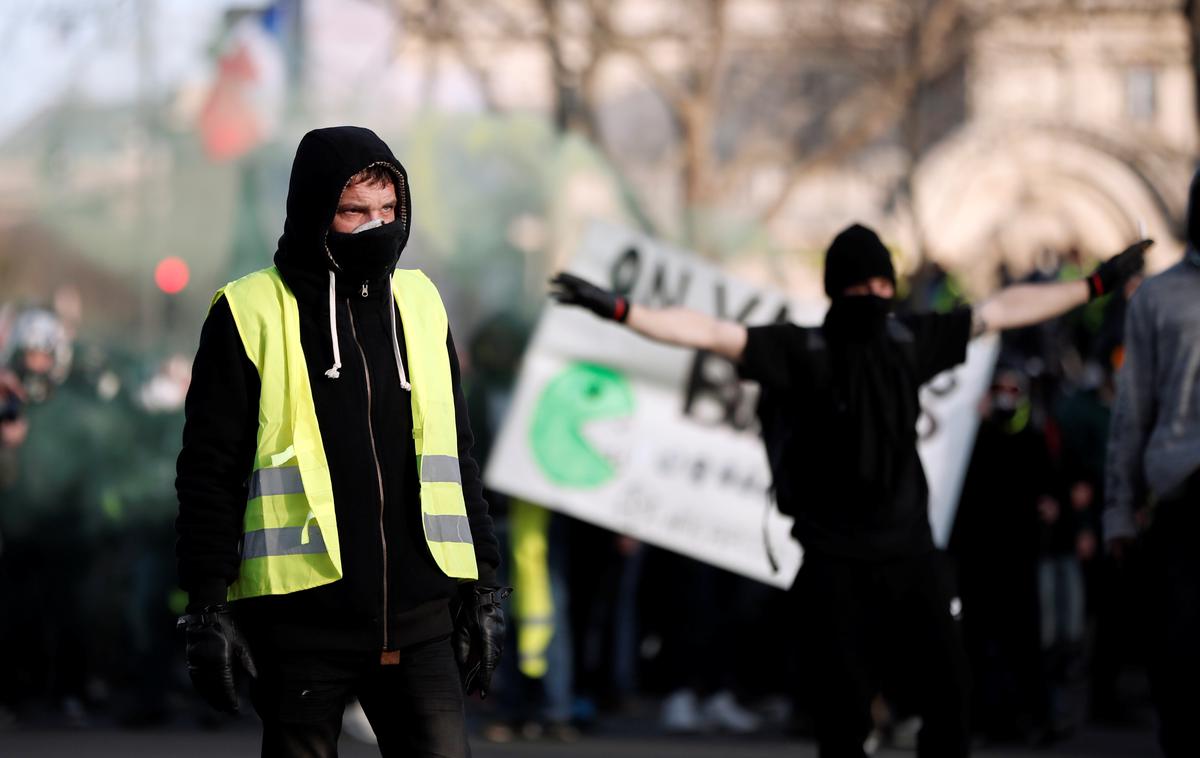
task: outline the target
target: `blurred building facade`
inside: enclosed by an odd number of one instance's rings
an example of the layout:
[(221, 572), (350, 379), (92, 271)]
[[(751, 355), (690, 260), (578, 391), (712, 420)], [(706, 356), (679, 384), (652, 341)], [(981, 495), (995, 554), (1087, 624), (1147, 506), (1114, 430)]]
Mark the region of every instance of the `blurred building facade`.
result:
[(1097, 254), (1118, 250), (1137, 236), (1139, 222), (1158, 243), (1153, 259), (1160, 267), (1180, 254), (1187, 185), (1196, 162), (1197, 132), (1195, 85), (1189, 27), (1178, 3), (1165, 0), (1068, 2), (1011, 2), (977, 31), (966, 67), (967, 116), (957, 130), (931, 152), (921, 170), (920, 204), (926, 228), (939, 230), (931, 246), (948, 267), (971, 269), (980, 252), (989, 251), (1027, 269), (1042, 250), (1078, 248)]
[[(456, 8), (455, 3), (394, 0), (362, 12), (399, 23), (392, 107), (411, 113), (426, 108), (543, 113), (592, 138), (636, 189), (643, 213), (658, 233), (722, 258), (754, 278), (778, 280), (780, 274), (803, 292), (820, 292), (812, 263), (831, 234), (854, 218), (879, 225), (910, 269), (926, 257), (956, 271), (977, 291), (992, 287), (998, 261), (1020, 272), (1045, 262), (1048, 251), (1080, 250), (1085, 257), (1114, 253), (1143, 229), (1158, 241), (1150, 262), (1157, 268), (1178, 257), (1187, 183), (1194, 167), (1198, 131), (1192, 39), (1186, 5), (1178, 0), (926, 0), (904, 2), (732, 0), (689, 4), (619, 1), (600, 16), (591, 3), (498, 0)], [(330, 5), (315, 1), (313, 13), (334, 27), (361, 28)], [(687, 228), (689, 212), (710, 226), (698, 234)], [(335, 55), (316, 67), (337, 79)], [(575, 235), (568, 235), (559, 257), (568, 255)], [(787, 257), (788, 251), (809, 251), (806, 258)]]
[[(224, 18), (210, 33), (219, 50), (240, 18), (285, 6), (298, 31), (280, 37), (291, 93), (278, 124), (255, 151), (238, 159), (208, 155), (201, 126), (222, 78), (222, 61), (213, 54), (206, 74), (140, 87), (137, 99), (122, 105), (72, 90), (0, 141), (0, 226), (8, 230), (31, 224), (46, 228), (85, 257), (128, 281), (140, 300), (155, 300), (148, 269), (164, 254), (180, 255), (192, 266), (194, 283), (185, 320), (200, 312), (238, 254), (266, 262), (281, 218), (288, 157), (300, 134), (315, 126), (359, 121), (391, 138), (465, 121), (539, 120), (564, 138), (579, 137), (607, 162), (611, 171), (555, 174), (554, 208), (513, 220), (513, 231), (535, 229), (531, 266), (560, 266), (591, 217), (622, 221), (701, 252), (752, 278), (820, 296), (820, 254), (831, 235), (853, 219), (876, 225), (909, 270), (928, 258), (956, 271), (975, 294), (991, 288), (999, 261), (1025, 271), (1052, 250), (1080, 249), (1085, 258), (1117, 251), (1137, 234), (1139, 222), (1157, 241), (1151, 265), (1161, 266), (1178, 255), (1187, 182), (1195, 163), (1198, 129), (1191, 29), (1183, 0), (698, 0), (618, 0), (604, 5), (576, 0), (291, 0), (275, 3), (228, 0)], [(165, 24), (144, 22), (128, 32), (130, 45), (149, 63), (172, 39), (151, 34)], [(414, 172), (442, 170), (425, 156), (411, 155)], [(138, 4), (165, 19), (171, 4)], [(529, 288), (544, 278), (532, 270), (523, 277)], [(145, 304), (137, 310), (145, 321), (159, 310)], [(469, 159), (475, 138), (461, 148)]]

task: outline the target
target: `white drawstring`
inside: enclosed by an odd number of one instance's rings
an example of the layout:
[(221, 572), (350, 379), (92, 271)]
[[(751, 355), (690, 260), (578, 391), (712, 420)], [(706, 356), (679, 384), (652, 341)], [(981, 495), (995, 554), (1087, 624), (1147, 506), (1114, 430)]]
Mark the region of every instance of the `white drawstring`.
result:
[(341, 365), (339, 344), (337, 332), (336, 309), (336, 277), (334, 271), (330, 270), (329, 275), (329, 303), (330, 329), (334, 358), (334, 365), (325, 372), (325, 376), (331, 379), (336, 379), (340, 377), (340, 370)]
[(411, 386), (407, 379), (406, 374), (400, 352), (396, 320), (396, 313), (398, 305), (395, 296), (394, 286), (389, 275), (389, 290), (392, 302), (390, 310), (391, 314), (391, 325), (395, 360), (400, 380), (401, 387), (407, 391), (411, 391)]

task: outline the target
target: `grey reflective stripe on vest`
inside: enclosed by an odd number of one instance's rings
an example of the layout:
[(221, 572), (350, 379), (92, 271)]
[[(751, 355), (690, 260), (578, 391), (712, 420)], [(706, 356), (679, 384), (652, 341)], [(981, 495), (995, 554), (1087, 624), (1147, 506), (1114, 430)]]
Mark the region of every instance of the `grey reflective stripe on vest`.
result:
[(554, 618), (551, 616), (532, 616), (530, 617), (518, 617), (516, 620), (518, 625), (527, 626), (549, 626), (554, 624)]
[(427, 539), (432, 542), (453, 542), (473, 544), (473, 541), (467, 516), (447, 515), (436, 515), (424, 514), (424, 523)]
[(428, 483), (453, 483), (461, 485), (461, 473), (457, 457), (446, 455), (423, 455), (420, 462), (420, 481)]
[(274, 556), (324, 553), (328, 552), (319, 527), (314, 524), (308, 528), (309, 542), (303, 543), (304, 527), (293, 527), (271, 528), (248, 532), (243, 535), (242, 558), (247, 559)]
[(250, 478), (248, 499), (254, 499), (262, 496), (277, 495), (300, 494), (304, 492), (299, 466), (276, 468), (263, 468), (255, 471)]

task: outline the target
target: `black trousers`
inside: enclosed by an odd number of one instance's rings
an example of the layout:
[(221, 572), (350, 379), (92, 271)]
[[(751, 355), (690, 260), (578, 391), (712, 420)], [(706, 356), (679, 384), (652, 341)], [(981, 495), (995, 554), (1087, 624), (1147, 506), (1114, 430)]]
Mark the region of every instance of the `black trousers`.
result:
[(448, 636), (402, 649), (398, 665), (380, 665), (380, 653), (291, 653), (267, 649), (252, 649), (260, 676), (251, 683), (251, 700), (263, 724), (262, 758), (335, 758), (344, 708), (350, 698), (357, 697), (378, 738), (380, 753), (386, 758), (469, 758), (463, 692)]
[(809, 696), (821, 758), (864, 758), (863, 745), (872, 728), (871, 701), (883, 691), (895, 696), (924, 720), (918, 739), (918, 756), (925, 758), (958, 758), (969, 753), (969, 670), (957, 618), (952, 614), (953, 582), (944, 554), (938, 553), (884, 562), (854, 561), (807, 552), (793, 592), (799, 607), (804, 644), (798, 675)]
[(1145, 556), (1150, 610), (1149, 672), (1152, 694), (1159, 717), (1159, 740), (1164, 753), (1169, 758), (1197, 755), (1199, 741), (1195, 735), (1195, 719), (1200, 710), (1200, 553), (1196, 546), (1200, 531), (1200, 472), (1196, 472), (1179, 491), (1159, 502), (1146, 538)]

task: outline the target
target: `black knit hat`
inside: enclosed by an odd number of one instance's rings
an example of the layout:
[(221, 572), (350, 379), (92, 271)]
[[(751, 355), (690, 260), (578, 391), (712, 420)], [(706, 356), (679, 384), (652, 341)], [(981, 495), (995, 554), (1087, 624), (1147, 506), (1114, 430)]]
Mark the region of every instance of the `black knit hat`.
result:
[(859, 224), (853, 224), (838, 234), (828, 248), (825, 261), (824, 281), (826, 294), (831, 298), (840, 296), (846, 288), (863, 282), (874, 277), (886, 278), (895, 286), (895, 273), (890, 254), (875, 232)]

